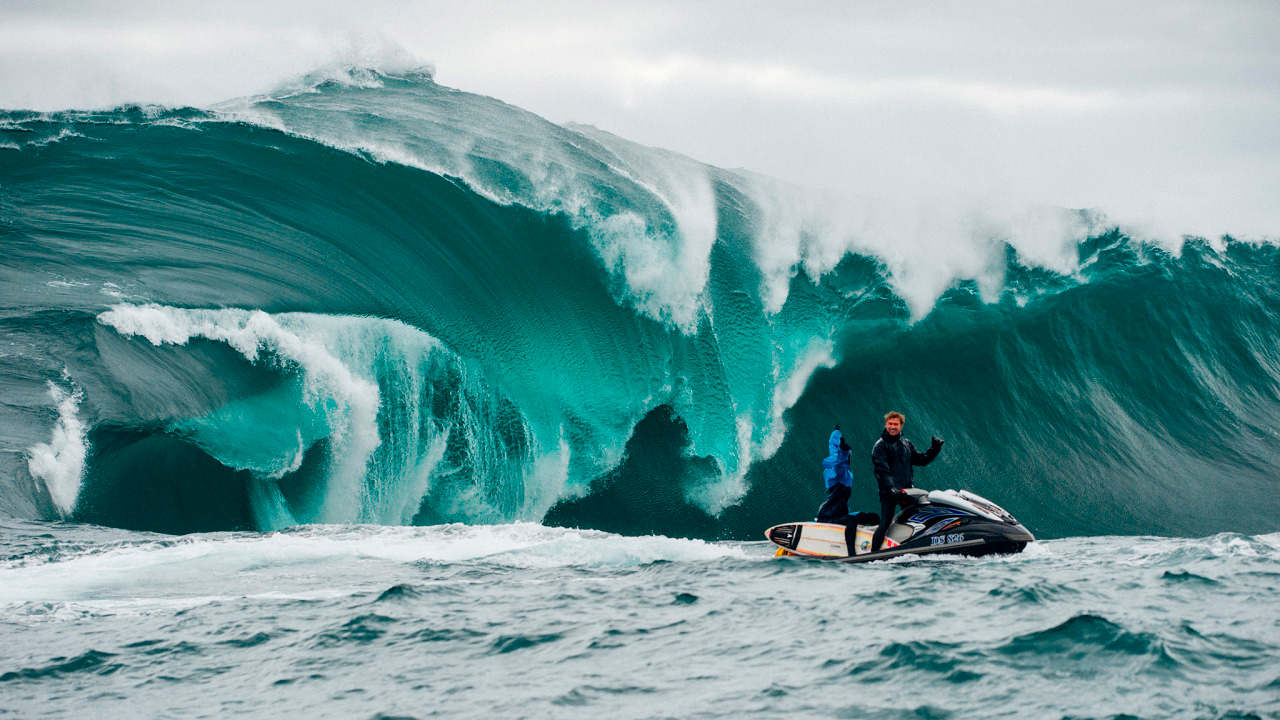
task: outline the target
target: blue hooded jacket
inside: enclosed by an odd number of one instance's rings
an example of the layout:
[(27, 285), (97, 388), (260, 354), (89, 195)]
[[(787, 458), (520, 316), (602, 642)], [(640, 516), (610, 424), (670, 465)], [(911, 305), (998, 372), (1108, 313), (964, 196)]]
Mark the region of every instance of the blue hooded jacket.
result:
[(841, 431), (837, 429), (829, 436), (829, 456), (822, 461), (824, 471), (823, 475), (828, 488), (838, 484), (851, 487), (852, 479), (849, 462), (849, 453), (840, 449), (843, 439)]

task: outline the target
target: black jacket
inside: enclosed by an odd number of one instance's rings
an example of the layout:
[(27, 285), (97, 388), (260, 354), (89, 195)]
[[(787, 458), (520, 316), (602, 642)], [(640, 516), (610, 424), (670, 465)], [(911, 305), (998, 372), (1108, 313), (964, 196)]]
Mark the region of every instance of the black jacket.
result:
[(938, 456), (940, 448), (931, 447), (926, 453), (919, 453), (910, 441), (900, 435), (895, 437), (884, 431), (872, 449), (872, 460), (876, 479), (881, 493), (885, 494), (913, 487), (913, 466), (925, 466)]

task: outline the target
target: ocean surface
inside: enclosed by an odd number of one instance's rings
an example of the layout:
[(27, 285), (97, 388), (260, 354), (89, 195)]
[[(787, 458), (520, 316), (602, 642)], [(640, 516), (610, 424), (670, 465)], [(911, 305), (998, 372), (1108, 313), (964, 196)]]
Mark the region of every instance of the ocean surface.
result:
[[(1144, 237), (1108, 221), (1103, 210), (891, 202), (836, 196), (636, 144), (587, 125), (557, 125), (501, 101), (437, 85), (428, 72), (391, 73), (360, 68), (316, 73), (271, 93), (200, 109), (139, 106), (94, 111), (0, 112), (0, 717), (741, 717), (793, 711), (823, 717), (1280, 718), (1280, 246), (1265, 239)], [(916, 474), (919, 487), (968, 489), (1001, 504), (1041, 539), (1019, 556), (910, 559), (855, 567), (772, 557), (763, 529), (812, 517), (823, 493), (819, 464), (834, 424), (868, 454), (888, 409), (907, 414), (907, 437), (947, 439), (939, 460)], [(874, 481), (855, 464), (854, 508), (875, 509)]]
[(307, 526), (271, 533), (216, 533), (174, 537), (95, 527), (11, 521), (4, 524), (0, 572), (0, 698), (0, 718), (287, 717), (736, 718), (785, 714), (845, 718), (1268, 718), (1280, 716), (1280, 536), (1219, 535), (1203, 539), (1093, 537), (1041, 541), (1019, 555), (971, 559), (938, 556), (856, 566), (773, 557), (766, 543), (624, 536), (535, 525)]

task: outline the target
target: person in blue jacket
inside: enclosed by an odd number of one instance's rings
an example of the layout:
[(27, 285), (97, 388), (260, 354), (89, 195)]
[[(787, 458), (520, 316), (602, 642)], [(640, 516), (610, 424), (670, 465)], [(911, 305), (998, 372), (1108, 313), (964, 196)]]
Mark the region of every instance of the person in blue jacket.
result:
[(850, 447), (845, 441), (838, 424), (828, 438), (829, 456), (822, 461), (823, 473), (827, 489), (825, 499), (818, 511), (816, 522), (846, 524), (849, 516), (848, 502), (851, 494), (852, 476), (850, 468)]

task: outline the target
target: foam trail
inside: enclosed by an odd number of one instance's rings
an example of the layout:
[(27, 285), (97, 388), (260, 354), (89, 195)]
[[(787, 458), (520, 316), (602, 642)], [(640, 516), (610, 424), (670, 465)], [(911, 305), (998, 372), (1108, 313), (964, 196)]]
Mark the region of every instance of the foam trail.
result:
[(59, 415), (53, 429), (50, 441), (29, 448), (28, 467), (31, 475), (45, 485), (59, 513), (66, 519), (74, 511), (82, 482), (86, 457), (85, 426), (78, 416), (79, 403), (83, 396), (81, 390), (66, 391), (49, 381), (48, 386), (50, 396), (57, 405)]

